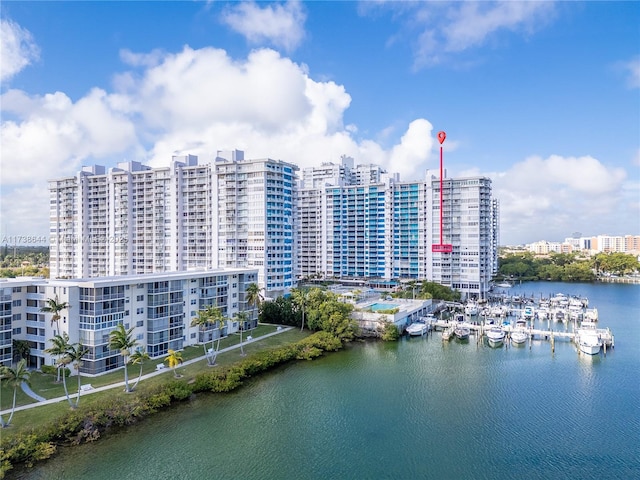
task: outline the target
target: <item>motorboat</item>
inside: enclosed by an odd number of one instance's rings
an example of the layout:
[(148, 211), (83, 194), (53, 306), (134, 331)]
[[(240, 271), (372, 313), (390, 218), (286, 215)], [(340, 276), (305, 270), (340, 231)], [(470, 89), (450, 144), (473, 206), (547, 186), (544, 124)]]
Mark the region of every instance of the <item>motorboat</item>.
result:
[(502, 328), (498, 326), (494, 326), (486, 330), (485, 334), (487, 338), (488, 342), (490, 346), (498, 346), (502, 344), (506, 335)]
[(442, 340), (444, 341), (448, 341), (454, 333), (452, 328), (450, 327), (449, 327), (442, 331)]
[(589, 322), (583, 322), (580, 329), (577, 332), (577, 341), (580, 351), (589, 355), (595, 355), (599, 353), (602, 347), (603, 343), (595, 327), (595, 323)]
[(470, 328), (467, 326), (463, 324), (457, 324), (454, 330), (454, 335), (460, 340), (468, 340), (468, 339), (470, 335)]
[(511, 342), (516, 345), (521, 345), (526, 343), (527, 339), (527, 334), (524, 330), (518, 329), (517, 329), (511, 332)]
[(530, 321), (534, 319), (535, 311), (534, 313), (534, 308), (531, 306), (525, 306), (522, 314), (522, 318), (526, 321)]
[(407, 326), (406, 331), (410, 336), (421, 336), (428, 332), (428, 328), (426, 323), (419, 322), (417, 322)]
[(508, 282), (503, 282), (496, 284), (497, 287), (502, 288), (511, 288), (512, 286), (513, 285)]
[(471, 316), (477, 316), (479, 312), (479, 308), (477, 303), (473, 302), (468, 302), (465, 306), (465, 314)]

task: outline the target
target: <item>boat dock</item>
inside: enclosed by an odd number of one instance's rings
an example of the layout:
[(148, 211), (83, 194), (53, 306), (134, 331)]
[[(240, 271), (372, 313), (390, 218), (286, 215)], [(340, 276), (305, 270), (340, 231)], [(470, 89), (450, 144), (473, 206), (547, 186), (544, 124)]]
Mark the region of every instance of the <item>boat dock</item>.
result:
[[(530, 327), (516, 327), (512, 325), (500, 325), (508, 339), (512, 331), (517, 329), (525, 332), (529, 338), (530, 344), (534, 339), (539, 340), (546, 340), (550, 341), (553, 350), (555, 340), (559, 339), (577, 343), (579, 335), (579, 329), (576, 331), (545, 329)], [(454, 337), (453, 332), (455, 328), (456, 322), (451, 320), (431, 319), (431, 330), (442, 331), (442, 338), (444, 342)], [(615, 341), (614, 336), (609, 328), (594, 329), (602, 342), (605, 354), (607, 349), (615, 347)], [(472, 334), (477, 336), (479, 342), (485, 331), (493, 325), (484, 324), (481, 322), (473, 322), (465, 321), (464, 326), (469, 328)]]

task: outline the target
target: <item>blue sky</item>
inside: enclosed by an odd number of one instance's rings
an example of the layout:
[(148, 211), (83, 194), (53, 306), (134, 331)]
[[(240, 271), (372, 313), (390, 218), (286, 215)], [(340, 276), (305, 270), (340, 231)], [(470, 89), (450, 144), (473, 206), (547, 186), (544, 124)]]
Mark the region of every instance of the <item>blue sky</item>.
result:
[(74, 174), (83, 165), (100, 164), (110, 167), (123, 160), (138, 160), (154, 166), (167, 165), (173, 154), (193, 153), (209, 161), (217, 150), (242, 149), (249, 158), (270, 157), (308, 166), (350, 155), (359, 163), (377, 163), (411, 181), (438, 167), (437, 131), (446, 130), (445, 165), (450, 176), (484, 174), (494, 179), (494, 196), (501, 201), (501, 244), (519, 244), (541, 240), (560, 241), (573, 234), (640, 234), (640, 2), (189, 2), (4, 2), (1, 11), (1, 151), (0, 236), (48, 236), (48, 180)]

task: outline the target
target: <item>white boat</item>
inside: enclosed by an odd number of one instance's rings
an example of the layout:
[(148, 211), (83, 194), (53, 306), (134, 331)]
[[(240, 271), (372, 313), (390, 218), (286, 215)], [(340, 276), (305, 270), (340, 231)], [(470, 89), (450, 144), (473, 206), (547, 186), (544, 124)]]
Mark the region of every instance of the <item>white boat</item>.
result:
[(474, 316), (478, 315), (479, 309), (477, 303), (473, 302), (470, 302), (465, 305), (465, 314), (466, 314), (470, 316)]
[(407, 326), (406, 331), (410, 336), (421, 336), (427, 333), (427, 327), (426, 323), (417, 322)]
[(594, 308), (590, 309), (586, 309), (585, 313), (584, 314), (584, 320), (590, 322), (597, 322), (598, 320), (598, 312), (597, 308)]
[(451, 340), (450, 339), (453, 334), (453, 329), (450, 327), (449, 327), (442, 331), (442, 340), (445, 341)]
[(500, 327), (496, 326), (488, 329), (485, 333), (487, 337), (488, 342), (490, 346), (498, 346), (502, 344), (504, 340), (505, 336), (505, 332)]
[(454, 335), (460, 340), (466, 340), (469, 338), (470, 334), (470, 328), (466, 326), (463, 324), (459, 324), (455, 327), (454, 331)]
[(496, 284), (497, 287), (502, 288), (510, 288), (513, 286), (510, 283), (506, 282), (503, 282)]
[(533, 320), (535, 313), (533, 307), (529, 306), (525, 306), (524, 311), (523, 309), (522, 317), (525, 321), (529, 321)]
[(513, 344), (520, 345), (526, 343), (527, 339), (527, 333), (523, 330), (518, 329), (511, 332), (511, 340)]
[(589, 355), (595, 355), (599, 353), (602, 347), (602, 341), (598, 334), (594, 323), (588, 322), (583, 322), (581, 328), (577, 332), (577, 341), (580, 351)]

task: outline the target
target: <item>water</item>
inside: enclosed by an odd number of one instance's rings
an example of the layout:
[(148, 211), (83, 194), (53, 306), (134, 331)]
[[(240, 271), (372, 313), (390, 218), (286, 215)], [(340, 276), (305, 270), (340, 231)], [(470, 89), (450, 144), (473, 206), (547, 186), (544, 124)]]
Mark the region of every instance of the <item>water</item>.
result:
[(69, 449), (22, 478), (37, 479), (226, 479), (479, 479), (640, 478), (640, 285), (575, 285), (539, 283), (514, 287), (509, 292), (539, 296), (559, 292), (587, 296), (600, 313), (599, 326), (613, 328), (616, 348), (594, 357), (579, 355), (573, 343), (557, 341), (554, 355), (548, 342), (536, 341), (530, 346), (493, 348), (477, 346), (474, 336), (467, 344), (454, 341), (443, 345), (438, 332), (430, 338), (410, 338), (395, 344), (372, 343), (360, 344), (318, 360), (290, 365), (252, 381), (239, 391), (223, 396), (203, 396), (94, 444)]

